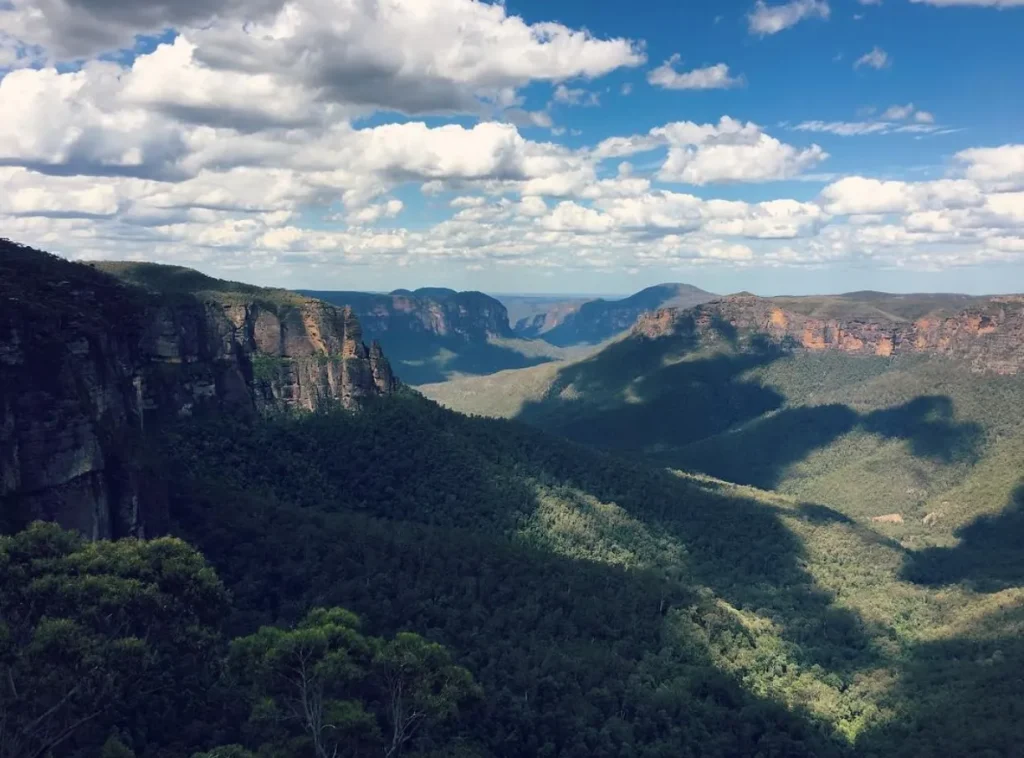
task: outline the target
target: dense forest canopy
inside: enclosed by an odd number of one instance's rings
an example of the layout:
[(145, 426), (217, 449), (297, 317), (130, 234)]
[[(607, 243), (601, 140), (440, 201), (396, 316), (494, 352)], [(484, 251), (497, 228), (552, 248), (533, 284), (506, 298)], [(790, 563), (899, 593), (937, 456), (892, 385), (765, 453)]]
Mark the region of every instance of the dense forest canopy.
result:
[[(171, 536), (94, 542), (44, 522), (0, 538), (0, 758), (180, 758), (475, 757), (882, 756), (1014, 755), (1023, 739), (1024, 597), (1021, 378), (969, 371), (954, 361), (925, 356), (875, 357), (789, 352), (760, 340), (705, 350), (671, 340), (619, 341), (586, 361), (531, 369), (531, 395), (519, 394), (521, 422), (459, 415), (406, 388), (345, 411), (325, 403), (318, 413), (231, 414), (201, 407), (147, 424), (126, 461), (147, 502), (162, 504)], [(37, 283), (55, 272), (110, 296), (99, 313), (62, 299), (60, 279), (39, 290), (65, 305), (61, 318), (86, 319), (96, 330), (169, 287), (180, 298), (212, 285), (181, 270), (126, 268), (149, 279), (144, 293), (102, 273), (29, 253), (17, 274)], [(498, 375), (476, 399), (516, 403), (517, 377)], [(241, 288), (229, 296), (290, 297)], [(59, 337), (60, 318), (44, 325)], [(874, 300), (872, 307), (912, 307)]]
[[(977, 554), (949, 557), (940, 583), (907, 575), (917, 558), (892, 540), (833, 509), (705, 477), (662, 471), (608, 457), (512, 423), (461, 417), (408, 394), (378, 403), (360, 415), (340, 412), (264, 421), (221, 418), (190, 421), (164, 432), (151, 452), (169, 466), (165, 482), (177, 533), (201, 550), (218, 576), (181, 541), (88, 544), (46, 526), (7, 539), (4, 565), (28, 562), (45, 582), (20, 572), (7, 591), (28, 592), (66, 580), (67, 570), (37, 544), (57, 541), (62, 562), (129, 550), (125, 558), (92, 559), (93, 574), (137, 575), (200, 606), (174, 615), (168, 642), (150, 656), (171, 656), (176, 665), (160, 673), (171, 691), (97, 716), (64, 753), (83, 756), (113, 738), (136, 755), (317, 755), (337, 744), (316, 741), (343, 728), (352, 755), (382, 754), (394, 742), (396, 720), (383, 693), (387, 656), (412, 656), (426, 692), (423, 722), (396, 751), (404, 754), (500, 756), (565, 755), (940, 755), (973, 753), (979, 745), (1003, 755), (1019, 744), (1022, 702), (1010, 671), (1024, 663), (1018, 636), (1024, 594), (1013, 586), (987, 593), (955, 582), (976, 566)], [(324, 713), (313, 730), (295, 715), (299, 690), (279, 673), (295, 655), (309, 655)], [(131, 601), (83, 595), (61, 610), (71, 623), (88, 626), (96, 604)], [(189, 697), (178, 681), (206, 682), (209, 694), (176, 711), (160, 698)], [(142, 666), (107, 687), (120, 692), (148, 674)], [(145, 570), (154, 552), (174, 550), (178, 561)], [(163, 709), (165, 727), (151, 732), (149, 709)], [(30, 641), (40, 620), (25, 619), (22, 638)], [(26, 675), (41, 675), (28, 658), (17, 664)], [(30, 701), (24, 719), (40, 710)]]

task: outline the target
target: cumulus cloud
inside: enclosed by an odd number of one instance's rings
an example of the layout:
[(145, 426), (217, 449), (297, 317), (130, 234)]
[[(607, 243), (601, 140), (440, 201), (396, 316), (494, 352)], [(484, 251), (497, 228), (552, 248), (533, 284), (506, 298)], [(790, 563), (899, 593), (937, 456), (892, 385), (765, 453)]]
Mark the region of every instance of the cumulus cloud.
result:
[[(726, 117), (711, 123), (680, 121), (574, 148), (527, 136), (540, 126), (557, 135), (549, 110), (527, 110), (522, 86), (547, 81), (555, 105), (597, 104), (597, 90), (586, 81), (620, 67), (643, 64), (643, 49), (629, 40), (605, 39), (560, 24), (526, 23), (499, 4), (465, 0), (292, 0), (287, 4), (211, 0), (207, 3), (104, 0), (0, 0), (0, 78), (0, 110), (19, 117), (0, 121), (0, 215), (6, 235), (78, 258), (140, 258), (268, 272), (267, 282), (285, 268), (411, 264), (435, 260), (541, 269), (617, 269), (650, 265), (818, 265), (846, 257), (914, 265), (954, 265), (1024, 253), (1024, 146), (979, 147), (956, 154), (953, 177), (935, 182), (888, 182), (862, 177), (828, 178), (813, 171), (827, 156), (818, 145), (787, 145), (756, 124)], [(813, 202), (782, 197), (755, 203), (715, 199), (667, 190), (661, 182), (696, 185), (795, 179), (831, 182)], [(804, 122), (788, 128), (807, 133), (853, 134), (943, 131), (930, 112), (899, 103), (856, 122)], [(731, 86), (739, 81), (724, 64), (682, 72), (676, 55), (649, 74), (655, 86), (686, 89)], [(134, 34), (162, 29), (176, 24), (179, 33), (147, 53), (56, 67), (43, 65), (71, 55), (133, 43)], [(762, 34), (772, 34), (807, 18), (828, 16), (825, 2), (760, 5)], [(438, 222), (402, 229), (405, 206), (395, 194), (408, 185), (418, 186), (432, 209), (448, 208)], [(415, 118), (361, 118), (383, 112), (471, 115), (454, 124)], [(637, 164), (607, 162), (647, 153)], [(314, 213), (323, 223), (303, 224)]]
[(676, 54), (661, 65), (648, 73), (647, 79), (650, 84), (666, 89), (675, 90), (691, 90), (724, 89), (741, 86), (746, 83), (743, 76), (735, 77), (730, 75), (729, 66), (723, 63), (684, 72), (675, 71), (675, 67), (681, 60), (680, 55)]
[(825, 0), (795, 0), (779, 5), (769, 5), (763, 0), (757, 0), (754, 10), (747, 16), (749, 33), (763, 35), (773, 35), (791, 27), (806, 19), (818, 18), (827, 20), (830, 15), (830, 7)]
[(876, 46), (870, 51), (866, 53), (856, 60), (854, 64), (854, 69), (858, 69), (865, 66), (878, 70), (885, 68), (890, 65), (889, 57), (887, 52)]
[(965, 176), (992, 189), (1005, 190), (1024, 188), (1024, 144), (1008, 144), (999, 147), (991, 148), (972, 148), (957, 153), (956, 160), (963, 165)]
[(657, 176), (663, 181), (682, 182), (697, 185), (719, 182), (764, 182), (791, 178), (819, 164), (829, 155), (817, 145), (802, 149), (784, 143), (764, 133), (755, 123), (744, 123), (725, 117), (716, 125), (698, 125), (691, 122), (681, 122), (651, 131), (653, 135), (663, 137), (670, 146), (667, 158)]
[(377, 204), (372, 204), (359, 209), (347, 215), (347, 219), (350, 224), (357, 225), (372, 225), (383, 219), (395, 218), (400, 214), (404, 207), (402, 201), (395, 199), (391, 199), (386, 202)]
[(12, 9), (0, 12), (7, 33), (24, 44), (39, 42), (58, 58), (83, 55), (130, 44), (134, 34), (175, 26), (182, 30), (189, 61), (161, 61), (162, 66), (176, 65), (182, 93), (188, 92), (195, 77), (202, 92), (230, 84), (229, 73), (263, 76), (263, 80), (247, 84), (272, 89), (301, 87), (307, 98), (359, 108), (383, 108), (408, 113), (481, 112), (483, 102), (504, 102), (515, 89), (537, 80), (558, 82), (575, 77), (596, 78), (624, 66), (639, 66), (647, 60), (637, 44), (625, 39), (598, 39), (587, 32), (548, 22), (529, 24), (500, 5), (471, 0), (298, 0), (283, 5), (277, 0), (221, 0), (217, 2), (111, 2), (95, 0), (44, 0), (37, 9), (30, 0), (17, 0)]
[(825, 187), (821, 193), (825, 209), (830, 213), (839, 215), (854, 214), (880, 214), (903, 213), (939, 208), (961, 208), (984, 204), (984, 194), (975, 183), (967, 180), (943, 180), (924, 182), (885, 181), (861, 177), (847, 177)]
[(635, 43), (624, 39), (598, 39), (586, 32), (555, 23), (527, 24), (522, 18), (508, 15), (504, 6), (471, 0), (303, 0), (285, 7), (271, 19), (244, 25), (216, 25), (189, 33), (197, 41), (199, 59), (212, 68), (242, 70), (257, 69), (295, 78), (331, 101), (396, 110), (407, 114), (474, 111), (481, 100), (503, 101), (510, 91), (534, 81), (560, 82), (573, 77), (596, 78), (620, 67), (641, 65), (646, 58)]
[(203, 24), (215, 18), (259, 18), (279, 10), (285, 0), (13, 0), (6, 9), (0, 8), (0, 23), (10, 34), (26, 43), (46, 47), (58, 59), (81, 58), (105, 51), (132, 46), (136, 35), (159, 32), (166, 28)]

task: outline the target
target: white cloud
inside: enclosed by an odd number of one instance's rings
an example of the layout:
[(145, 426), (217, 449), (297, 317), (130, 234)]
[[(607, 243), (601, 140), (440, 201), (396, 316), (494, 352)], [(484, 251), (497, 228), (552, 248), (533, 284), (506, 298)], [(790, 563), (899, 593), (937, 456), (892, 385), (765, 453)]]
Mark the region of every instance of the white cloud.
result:
[[(33, 0), (17, 0), (13, 10), (0, 11), (1, 26), (22, 43), (40, 42), (59, 58), (97, 52), (131, 43), (134, 34), (178, 25), (190, 49), (189, 77), (200, 78), (200, 92), (211, 93), (213, 83), (230, 81), (229, 73), (264, 76), (264, 81), (245, 84), (265, 89), (300, 88), (321, 103), (335, 103), (354, 108), (384, 108), (410, 113), (480, 112), (486, 102), (506, 102), (514, 90), (536, 80), (557, 82), (574, 77), (596, 78), (620, 67), (642, 65), (646, 58), (637, 45), (626, 39), (598, 39), (584, 31), (549, 22), (531, 24), (507, 13), (503, 5), (470, 0), (295, 0), (284, 5), (278, 0), (222, 0), (204, 4), (194, 0), (171, 3), (148, 0), (45, 0), (37, 10)], [(189, 82), (170, 85), (180, 96), (189, 94)]]
[(586, 233), (602, 233), (611, 230), (615, 225), (614, 219), (591, 208), (585, 207), (571, 201), (563, 201), (558, 204), (553, 211), (539, 220), (540, 226), (551, 231), (574, 231)]
[(921, 210), (945, 208), (961, 208), (982, 205), (985, 198), (980, 188), (973, 182), (966, 180), (941, 180), (929, 182), (918, 182), (886, 181), (861, 177), (847, 177), (825, 187), (822, 191), (824, 206), (829, 213), (838, 215), (857, 214), (878, 214), (907, 213)]
[(828, 19), (830, 15), (830, 8), (826, 0), (795, 0), (779, 5), (768, 5), (762, 0), (757, 0), (754, 9), (748, 16), (748, 28), (751, 34), (772, 35), (791, 27), (803, 20), (815, 18)]
[(41, 185), (29, 171), (16, 168), (0, 169), (0, 213), (18, 216), (88, 217), (93, 216), (114, 216), (121, 208), (121, 201), (113, 184), (92, 182), (76, 177), (56, 177)]
[(626, 83), (622, 85), (621, 90), (621, 95), (627, 96), (631, 94), (634, 86), (630, 83)]
[(479, 207), (485, 205), (487, 201), (486, 197), (474, 196), (462, 196), (454, 198), (450, 203), (450, 206), (454, 208), (464, 208)]
[[(597, 89), (582, 81), (643, 60), (642, 47), (626, 40), (602, 40), (558, 24), (527, 24), (498, 4), (463, 0), (294, 0), (243, 5), (235, 0), (186, 0), (172, 8), (146, 0), (18, 0), (0, 12), (0, 65), (15, 65), (0, 78), (0, 111), (18, 116), (0, 121), (0, 218), (6, 235), (79, 258), (132, 257), (267, 272), (268, 278), (310, 266), (404, 266), (427, 260), (548, 269), (621, 269), (680, 262), (708, 265), (816, 265), (847, 258), (877, 258), (879, 265), (959, 265), (1020, 255), (1024, 232), (1024, 146), (977, 148), (956, 154), (957, 178), (931, 182), (886, 182), (854, 176), (836, 181), (814, 170), (827, 156), (818, 145), (787, 145), (756, 124), (726, 117), (714, 123), (676, 122), (577, 149), (526, 136), (516, 125), (559, 133), (548, 110), (528, 111), (522, 87), (537, 80), (551, 85), (553, 102), (571, 106), (596, 100)], [(756, 203), (710, 199), (663, 189), (659, 182), (698, 184), (806, 179), (831, 183), (814, 203), (781, 197)], [(179, 19), (178, 37), (125, 65), (105, 60), (58, 68), (38, 67), (76, 50), (121, 43), (159, 17)], [(858, 122), (804, 122), (788, 128), (803, 132), (843, 134), (943, 132), (929, 112), (901, 104)], [(661, 87), (714, 87), (735, 81), (724, 64), (682, 73), (676, 56), (661, 67)], [(406, 230), (396, 190), (408, 184), (434, 196), (426, 206), (449, 217)], [(822, 17), (824, 2), (763, 6), (779, 31), (804, 18)], [(358, 119), (388, 111), (472, 114), (458, 123), (379, 118), (364, 127)], [(607, 159), (649, 154), (610, 173)], [(324, 218), (309, 229), (302, 220)]]
[(680, 56), (676, 54), (660, 66), (650, 71), (647, 76), (648, 82), (653, 85), (672, 90), (691, 90), (724, 89), (741, 86), (746, 82), (742, 76), (734, 77), (730, 75), (729, 66), (723, 63), (718, 64), (685, 72), (679, 72), (675, 70), (675, 65), (680, 62)]
[(1009, 144), (992, 148), (975, 148), (964, 150), (956, 154), (957, 161), (964, 165), (965, 176), (992, 189), (1006, 190), (1024, 188), (1024, 144)]
[(396, 199), (392, 199), (387, 202), (363, 207), (347, 215), (347, 219), (350, 224), (357, 225), (372, 225), (382, 219), (389, 218), (395, 218), (400, 214), (404, 207), (402, 201)]
[(854, 64), (854, 69), (858, 69), (864, 66), (880, 70), (890, 65), (889, 56), (885, 51), (876, 46), (870, 51), (866, 53), (856, 60)]
[(600, 104), (600, 98), (598, 94), (581, 88), (572, 89), (563, 84), (560, 84), (555, 88), (553, 98), (555, 102), (568, 105), (573, 105), (596, 106)]
[(911, 103), (903, 106), (897, 105), (889, 106), (881, 115), (881, 119), (886, 120), (898, 121), (909, 118), (915, 111), (915, 106)]
[(821, 163), (829, 156), (817, 145), (802, 149), (784, 143), (766, 134), (755, 124), (749, 122), (745, 124), (724, 116), (718, 125), (698, 125), (691, 122), (680, 122), (652, 131), (652, 135), (664, 137), (670, 146), (668, 156), (658, 175), (662, 181), (681, 182), (697, 185), (719, 182), (763, 182), (791, 178)]
[[(883, 111), (878, 120), (846, 122), (827, 122), (819, 120), (805, 121), (792, 126), (793, 130), (820, 133), (830, 133), (839, 136), (859, 136), (875, 134), (908, 133), (922, 134), (944, 132), (946, 128), (936, 124), (933, 113), (920, 110), (911, 103), (904, 105), (893, 105)], [(914, 123), (898, 123), (912, 118)], [(871, 109), (863, 115), (870, 115), (876, 109)]]
[(819, 121), (807, 121), (796, 124), (792, 128), (799, 131), (834, 134), (838, 136), (859, 136), (872, 134), (885, 133), (891, 130), (893, 125), (888, 122), (827, 122)]

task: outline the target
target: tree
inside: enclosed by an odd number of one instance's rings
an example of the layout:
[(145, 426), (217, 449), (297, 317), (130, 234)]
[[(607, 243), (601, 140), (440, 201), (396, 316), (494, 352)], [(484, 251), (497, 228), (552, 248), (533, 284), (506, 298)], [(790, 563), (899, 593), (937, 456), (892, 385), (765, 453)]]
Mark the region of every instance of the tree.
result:
[(295, 629), (285, 630), (274, 627), (263, 627), (257, 633), (234, 641), (231, 650), (232, 666), (252, 705), (251, 720), (255, 725), (271, 727), (271, 741), (281, 744), (289, 742), (295, 729), (300, 730), (317, 758), (336, 758), (363, 741), (377, 741), (379, 733), (376, 722), (358, 698), (363, 690), (369, 662), (372, 658), (373, 642), (360, 634), (358, 617), (343, 608), (312, 610)]
[(0, 721), (0, 758), (37, 758), (58, 751), (72, 756), (79, 745), (95, 756), (109, 731), (102, 722), (153, 706), (161, 697), (201, 703), (204, 673), (216, 669), (218, 625), (226, 610), (226, 592), (202, 557), (180, 540), (168, 538), (146, 542), (134, 540), (89, 543), (53, 524), (34, 523), (24, 532), (0, 539)]
[(432, 643), (413, 633), (399, 633), (395, 639), (381, 645), (373, 661), (384, 686), (384, 705), (387, 722), (390, 727), (390, 741), (384, 750), (386, 758), (399, 755), (404, 745), (420, 730), (432, 723), (446, 719), (457, 713), (459, 703), (476, 690), (471, 674), (465, 669), (454, 664), (447, 650), (440, 645)]

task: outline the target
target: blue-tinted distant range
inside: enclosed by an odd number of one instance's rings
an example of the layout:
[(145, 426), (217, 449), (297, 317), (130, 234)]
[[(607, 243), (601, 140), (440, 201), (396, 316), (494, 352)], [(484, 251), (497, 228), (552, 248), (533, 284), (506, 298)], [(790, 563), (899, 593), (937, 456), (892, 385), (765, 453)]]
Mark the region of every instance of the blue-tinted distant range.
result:
[(714, 292), (800, 293), (856, 290), (1002, 292), (1024, 289), (1024, 9), (1024, 0), (726, 0), (721, 2), (549, 0), (189, 0), (0, 0), (0, 235), (76, 259), (131, 259), (173, 263), (252, 283), (322, 290), (388, 290), (433, 285), (504, 293), (631, 292), (662, 281), (685, 281)]

